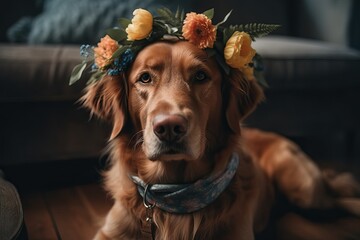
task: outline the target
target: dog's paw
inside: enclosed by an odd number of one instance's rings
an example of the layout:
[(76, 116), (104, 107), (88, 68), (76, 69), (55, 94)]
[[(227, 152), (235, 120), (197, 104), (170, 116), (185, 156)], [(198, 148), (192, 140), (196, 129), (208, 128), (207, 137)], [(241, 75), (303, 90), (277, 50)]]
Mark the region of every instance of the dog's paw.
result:
[(326, 191), (325, 187), (321, 180), (321, 179), (310, 179), (305, 180), (304, 182), (296, 182), (299, 184), (294, 184), (292, 187), (287, 189), (285, 193), (289, 200), (291, 202), (297, 206), (305, 209), (314, 208), (326, 208), (333, 207), (334, 203), (331, 198)]
[(355, 197), (359, 198), (360, 196), (360, 184), (351, 173), (345, 172), (341, 173), (337, 173), (335, 170), (327, 169), (323, 171), (323, 173), (324, 179), (329, 188), (333, 195), (334, 195), (338, 197)]
[(308, 156), (296, 145), (288, 141), (280, 141), (273, 150), (273, 175), (280, 190), (288, 199), (292, 203), (302, 208), (327, 208), (333, 206), (333, 202), (327, 191), (325, 182), (320, 170)]

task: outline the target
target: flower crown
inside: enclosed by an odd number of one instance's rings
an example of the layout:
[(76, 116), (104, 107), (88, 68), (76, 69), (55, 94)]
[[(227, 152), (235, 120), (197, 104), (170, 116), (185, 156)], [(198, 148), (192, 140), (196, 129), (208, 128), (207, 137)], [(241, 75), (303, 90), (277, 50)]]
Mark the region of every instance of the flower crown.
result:
[(238, 69), (243, 72), (245, 78), (249, 80), (257, 79), (261, 84), (266, 85), (262, 73), (263, 67), (260, 56), (256, 52), (250, 45), (257, 37), (265, 36), (279, 27), (279, 25), (269, 24), (259, 24), (233, 25), (226, 27), (222, 27), (229, 17), (232, 11), (227, 14), (222, 21), (213, 26), (212, 20), (214, 13), (214, 9), (207, 10), (203, 13), (199, 14), (192, 12), (186, 14), (178, 9), (175, 13), (165, 7), (157, 10), (158, 16), (153, 16), (149, 11), (139, 8), (134, 11), (132, 20), (123, 18), (119, 19), (119, 26), (108, 30), (106, 36), (102, 38), (96, 47), (88, 45), (82, 45), (80, 49), (80, 54), (83, 58), (83, 62), (74, 67), (70, 80), (70, 85), (80, 79), (83, 72), (89, 65), (93, 73), (87, 83), (90, 84), (99, 80), (106, 75), (117, 75), (121, 74), (128, 69), (138, 52), (148, 45), (159, 40), (175, 39), (188, 41), (201, 49), (206, 50), (209, 56), (214, 56), (226, 74), (230, 73), (231, 68)]

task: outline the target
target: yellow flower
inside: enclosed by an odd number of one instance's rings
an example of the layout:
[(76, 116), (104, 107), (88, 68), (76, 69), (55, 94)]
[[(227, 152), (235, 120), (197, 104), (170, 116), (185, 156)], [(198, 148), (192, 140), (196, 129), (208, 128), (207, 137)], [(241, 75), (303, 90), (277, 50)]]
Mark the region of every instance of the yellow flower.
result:
[(197, 14), (192, 12), (187, 14), (184, 23), (182, 30), (183, 34), (182, 34), (185, 39), (196, 46), (201, 49), (208, 48), (212, 48), (214, 43), (216, 39), (216, 26), (212, 25), (212, 21), (204, 14)]
[(247, 69), (245, 68), (250, 68), (248, 65), (252, 60), (256, 53), (256, 52), (251, 46), (252, 41), (250, 35), (244, 32), (242, 32), (236, 31), (232, 36), (227, 42), (224, 51), (224, 57), (228, 65), (234, 68), (242, 70), (247, 70), (248, 74), (249, 73)]
[(151, 13), (148, 11), (140, 8), (135, 10), (134, 10), (133, 14), (134, 16), (131, 24), (129, 24), (125, 31), (127, 32), (128, 36), (128, 40), (130, 41), (143, 39), (149, 36), (152, 30), (153, 21), (153, 17)]
[(112, 56), (114, 53), (119, 47), (119, 45), (117, 41), (113, 40), (110, 36), (106, 35), (105, 37), (101, 38), (101, 40), (94, 49), (94, 53), (95, 61), (96, 65), (100, 68), (102, 68), (108, 65), (112, 62)]

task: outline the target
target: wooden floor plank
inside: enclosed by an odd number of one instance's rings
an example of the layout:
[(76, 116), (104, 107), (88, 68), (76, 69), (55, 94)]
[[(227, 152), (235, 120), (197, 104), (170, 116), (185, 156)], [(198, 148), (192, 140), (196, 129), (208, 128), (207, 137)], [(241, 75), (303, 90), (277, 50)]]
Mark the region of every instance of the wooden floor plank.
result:
[(33, 194), (28, 194), (22, 197), (22, 202), (24, 211), (24, 215), (25, 223), (27, 229), (29, 240), (51, 240), (58, 239), (55, 228), (48, 210), (43, 197), (42, 193), (35, 193)]
[(91, 184), (87, 185), (77, 186), (75, 188), (85, 204), (86, 204), (88, 210), (93, 216), (93, 218), (104, 218), (112, 206), (113, 204), (113, 200), (112, 200), (110, 195), (106, 193), (100, 184)]
[(98, 219), (94, 219), (93, 215), (88, 211), (87, 203), (81, 197), (75, 187), (70, 188), (62, 189), (46, 193), (45, 198), (46, 201), (49, 206), (50, 212), (56, 223), (56, 225), (61, 237), (61, 239), (65, 240), (69, 239), (86, 240), (91, 239), (95, 234), (98, 228), (99, 228)]
[(90, 184), (86, 185), (81, 185), (39, 193), (26, 194), (22, 198), (26, 226), (28, 231), (29, 240), (47, 240), (60, 239), (64, 240), (71, 239), (84, 240), (91, 239), (95, 234), (97, 230), (101, 225), (103, 220), (113, 203), (110, 197), (102, 188), (99, 184)]

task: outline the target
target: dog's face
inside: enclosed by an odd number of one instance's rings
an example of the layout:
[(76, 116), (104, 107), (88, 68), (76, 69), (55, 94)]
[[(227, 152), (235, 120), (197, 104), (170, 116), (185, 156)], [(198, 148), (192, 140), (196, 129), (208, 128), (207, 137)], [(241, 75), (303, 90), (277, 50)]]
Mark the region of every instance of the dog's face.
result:
[(153, 161), (158, 160), (162, 161), (177, 160), (193, 161), (198, 159), (215, 145), (219, 145), (225, 134), (240, 134), (239, 121), (251, 112), (262, 97), (262, 92), (255, 81), (248, 81), (244, 79), (241, 72), (233, 70), (230, 76), (225, 76), (221, 71), (215, 59), (208, 56), (206, 52), (185, 41), (176, 42), (160, 42), (149, 45), (139, 53), (125, 77), (106, 77), (97, 83), (90, 86), (87, 90), (87, 94), (83, 97), (84, 105), (88, 107), (96, 114), (104, 118), (109, 118), (113, 123), (112, 139), (121, 134), (122, 129), (128, 127), (125, 132), (132, 134), (142, 145), (142, 150), (148, 159)]
[(215, 60), (211, 58), (203, 51), (188, 42), (179, 42), (175, 44), (160, 42), (148, 47), (141, 51), (134, 62), (128, 77), (129, 87), (129, 111), (131, 119), (137, 130), (143, 130), (143, 151), (149, 160), (197, 160), (205, 150), (206, 140), (216, 137), (219, 126), (222, 107), (221, 82), (221, 74)]

